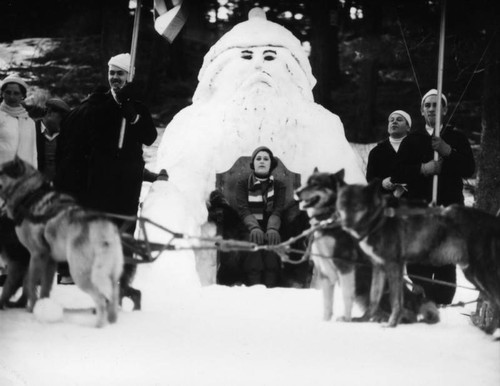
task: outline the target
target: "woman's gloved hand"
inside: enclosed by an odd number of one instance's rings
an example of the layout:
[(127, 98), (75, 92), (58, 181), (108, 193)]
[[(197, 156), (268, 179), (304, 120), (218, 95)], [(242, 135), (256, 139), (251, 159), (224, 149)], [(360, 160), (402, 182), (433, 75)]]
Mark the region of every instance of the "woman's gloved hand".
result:
[(279, 233), (277, 230), (273, 229), (268, 229), (266, 233), (266, 237), (268, 245), (276, 245), (280, 243), (281, 242), (281, 238)]
[(251, 230), (250, 235), (250, 241), (256, 244), (260, 245), (264, 244), (265, 236), (264, 232), (259, 228), (255, 228)]

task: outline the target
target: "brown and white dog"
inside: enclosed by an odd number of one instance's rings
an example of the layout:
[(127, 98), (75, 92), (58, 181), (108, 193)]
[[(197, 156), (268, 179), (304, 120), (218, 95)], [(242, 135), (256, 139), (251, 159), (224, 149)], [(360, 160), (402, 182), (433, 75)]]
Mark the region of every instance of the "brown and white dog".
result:
[(68, 261), (71, 275), (78, 287), (93, 298), (97, 309), (97, 327), (102, 327), (108, 322), (113, 323), (117, 320), (119, 297), (119, 281), (123, 268), (124, 259), (119, 231), (114, 223), (102, 214), (88, 211), (76, 204), (70, 196), (56, 192), (45, 179), (41, 173), (32, 166), (17, 158), (0, 166), (0, 197), (5, 201), (8, 216), (15, 221), (18, 238), (30, 253), (30, 258), (27, 289), (29, 294), (28, 310), (32, 311), (37, 299), (36, 285), (41, 284), (40, 298), (49, 297), (54, 277), (57, 262)]
[[(352, 311), (356, 295), (355, 264), (362, 262), (363, 256), (354, 239), (334, 222), (332, 225), (320, 228), (315, 231), (311, 243), (311, 257), (322, 288), (323, 296), (323, 319), (327, 321), (331, 319), (333, 315), (334, 288), (339, 284), (342, 290), (344, 306), (344, 315), (336, 319), (342, 321), (352, 321)], [(295, 191), (296, 195), (300, 201), (300, 208), (307, 211), (313, 226), (321, 221), (331, 219), (333, 220), (336, 213), (335, 207), (337, 195), (337, 189), (339, 182), (344, 180), (344, 170), (335, 174), (320, 173), (316, 168), (303, 186)]]

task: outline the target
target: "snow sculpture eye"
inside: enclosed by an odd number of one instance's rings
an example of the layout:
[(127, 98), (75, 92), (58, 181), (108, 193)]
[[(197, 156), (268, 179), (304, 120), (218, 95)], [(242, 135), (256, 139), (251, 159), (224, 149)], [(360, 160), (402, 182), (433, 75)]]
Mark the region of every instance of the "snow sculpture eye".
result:
[(272, 50), (267, 50), (263, 52), (264, 56), (264, 60), (267, 61), (271, 61), (275, 59), (276, 59), (276, 55), (277, 55), (276, 51)]
[(253, 57), (253, 52), (250, 50), (243, 50), (241, 53), (241, 58), (245, 59), (246, 60), (251, 60)]

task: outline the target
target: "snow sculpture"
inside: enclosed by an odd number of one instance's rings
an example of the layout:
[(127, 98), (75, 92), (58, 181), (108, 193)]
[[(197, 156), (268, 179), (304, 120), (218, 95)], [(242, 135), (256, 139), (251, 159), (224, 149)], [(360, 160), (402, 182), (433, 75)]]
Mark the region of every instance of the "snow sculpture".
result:
[(207, 216), (205, 201), (215, 186), (215, 175), (230, 168), (239, 156), (250, 154), (257, 146), (266, 145), (282, 160), (289, 170), (300, 173), (303, 182), (317, 166), (320, 170), (334, 172), (343, 167), (346, 171), (346, 181), (352, 183), (365, 181), (354, 152), (345, 137), (343, 126), (339, 117), (314, 102), (312, 89), (316, 83), (306, 54), (297, 38), (282, 26), (266, 20), (264, 11), (255, 7), (249, 14), (249, 20), (237, 25), (220, 39), (207, 53), (198, 77), (199, 83), (194, 95), (192, 104), (178, 113), (167, 127), (157, 153), (157, 170), (166, 169), (170, 177), (169, 181), (158, 181), (154, 183), (144, 203), (143, 214), (174, 230), (199, 235)]

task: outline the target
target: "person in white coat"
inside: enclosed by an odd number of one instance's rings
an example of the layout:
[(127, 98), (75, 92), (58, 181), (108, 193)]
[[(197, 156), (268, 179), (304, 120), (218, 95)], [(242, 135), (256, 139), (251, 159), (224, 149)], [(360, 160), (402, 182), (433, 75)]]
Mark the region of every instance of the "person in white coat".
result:
[(35, 122), (29, 117), (28, 113), (22, 104), (27, 94), (27, 83), (21, 78), (14, 75), (9, 75), (1, 82), (0, 89), (0, 95), (2, 99), (0, 106), (0, 164), (13, 159), (16, 155), (25, 161), (37, 168), (37, 158), (36, 139)]
[[(0, 164), (10, 161), (17, 155), (37, 168), (37, 156), (35, 123), (29, 116), (22, 103), (27, 94), (27, 85), (24, 80), (16, 76), (10, 75), (0, 83), (0, 95), (1, 99), (0, 108)], [(29, 260), (29, 252), (19, 241), (15, 232), (15, 223), (0, 212), (0, 249), (8, 262), (10, 258), (27, 267)], [(21, 307), (25, 305), (25, 297), (23, 296), (15, 303), (10, 303), (8, 297), (4, 296), (0, 301), (0, 310), (6, 306), (14, 306)], [(14, 276), (5, 278), (5, 287), (9, 286), (8, 281), (17, 280)]]

